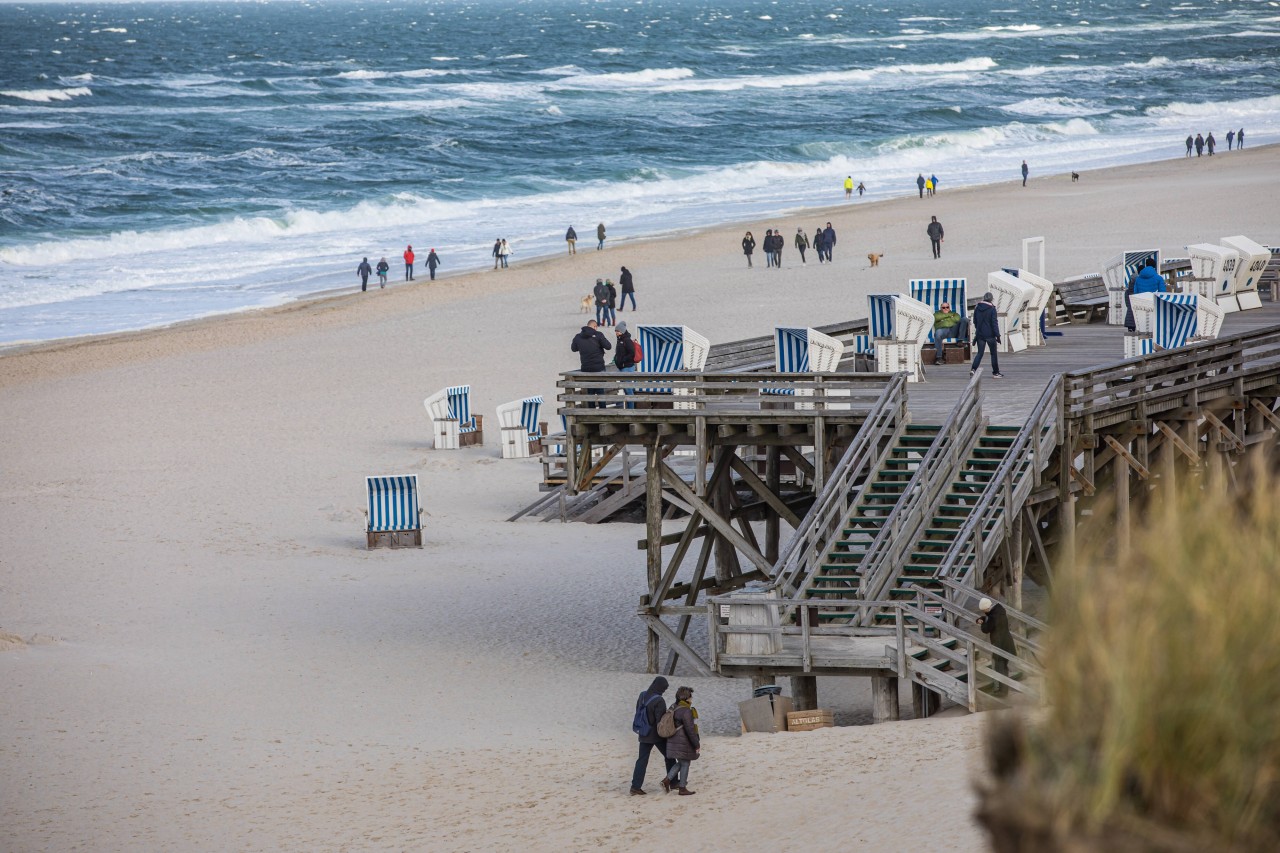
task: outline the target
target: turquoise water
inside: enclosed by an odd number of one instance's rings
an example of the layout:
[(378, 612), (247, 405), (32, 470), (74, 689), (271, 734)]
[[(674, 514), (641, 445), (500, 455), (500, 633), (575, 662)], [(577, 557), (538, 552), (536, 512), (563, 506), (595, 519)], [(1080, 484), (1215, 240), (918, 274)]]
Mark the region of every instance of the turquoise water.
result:
[(1037, 174), (1182, 156), (1186, 134), (1214, 132), (1224, 150), (1226, 130), (1246, 126), (1249, 145), (1280, 139), (1280, 5), (1275, 2), (1031, 2), (1003, 9), (971, 2), (844, 5), (808, 2), (575, 2), (444, 2), (425, 5), (349, 3), (0, 4), (0, 343), (138, 328), (269, 304), (352, 283), (359, 258), (387, 256), (395, 269), (404, 244), (437, 249), (449, 271), (485, 266), (495, 236), (509, 239), (517, 260), (561, 251), (569, 223), (587, 240), (601, 220), (615, 237), (649, 235), (839, 200), (846, 173), (867, 184), (870, 199), (913, 193), (916, 173), (936, 173), (946, 187), (1015, 178), (1024, 158)]

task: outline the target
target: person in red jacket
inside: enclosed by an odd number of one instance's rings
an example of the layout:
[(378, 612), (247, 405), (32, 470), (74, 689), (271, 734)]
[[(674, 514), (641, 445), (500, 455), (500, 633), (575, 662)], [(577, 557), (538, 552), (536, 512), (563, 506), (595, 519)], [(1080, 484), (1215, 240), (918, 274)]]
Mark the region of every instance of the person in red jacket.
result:
[(411, 245), (408, 245), (403, 255), (405, 266), (405, 280), (409, 281), (413, 280), (413, 268), (415, 256)]

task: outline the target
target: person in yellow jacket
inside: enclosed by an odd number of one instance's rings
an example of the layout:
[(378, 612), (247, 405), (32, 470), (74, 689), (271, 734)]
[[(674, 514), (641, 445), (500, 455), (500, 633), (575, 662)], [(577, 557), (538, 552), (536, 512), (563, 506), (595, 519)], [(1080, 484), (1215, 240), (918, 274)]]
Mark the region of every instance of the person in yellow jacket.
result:
[(851, 199), (854, 187), (854, 183), (851, 176), (847, 176), (844, 182), (844, 187), (846, 199)]

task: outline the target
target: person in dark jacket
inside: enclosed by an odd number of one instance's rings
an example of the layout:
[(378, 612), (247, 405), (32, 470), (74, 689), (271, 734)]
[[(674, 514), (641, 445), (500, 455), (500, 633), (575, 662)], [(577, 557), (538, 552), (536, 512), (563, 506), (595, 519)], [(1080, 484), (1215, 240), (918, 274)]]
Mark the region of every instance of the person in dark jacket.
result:
[(495, 238), (495, 242), (491, 251), (491, 253), (494, 259), (494, 269), (498, 269), (501, 262), (501, 256), (502, 242), (501, 238)]
[(592, 292), (595, 300), (596, 312), (596, 322), (598, 325), (603, 324), (608, 303), (608, 290), (604, 283), (603, 279), (598, 278)]
[[(984, 597), (979, 603), (979, 609), (984, 613), (977, 620), (982, 632), (990, 635), (991, 644), (1010, 654), (1016, 654), (1017, 650), (1009, 625), (1007, 613), (1003, 605)], [(993, 655), (993, 668), (997, 673), (1009, 677), (1008, 659), (1001, 656)], [(1006, 691), (1006, 685), (996, 681), (991, 691), (993, 695), (1003, 695)]]
[(827, 222), (823, 232), (823, 244), (827, 262), (832, 262), (832, 250), (837, 241), (836, 234), (832, 226), (831, 222)]
[(578, 353), (580, 358), (580, 370), (584, 372), (605, 372), (604, 351), (612, 350), (612, 346), (605, 336), (598, 331), (598, 324), (594, 321), (588, 321), (587, 325), (583, 326), (571, 343), (571, 351)]
[(1136, 330), (1136, 322), (1131, 308), (1130, 295), (1137, 293), (1167, 292), (1167, 286), (1163, 277), (1158, 273), (1155, 258), (1148, 258), (1145, 264), (1131, 279), (1126, 287), (1125, 296), (1126, 313), (1124, 321), (1125, 328), (1132, 332)]
[(616, 323), (616, 311), (618, 294), (615, 286), (610, 279), (605, 279), (605, 285), (607, 296), (605, 316), (605, 325), (612, 326)]
[(997, 347), (1001, 340), (997, 311), (993, 303), (993, 295), (988, 291), (975, 308), (973, 318), (974, 339), (977, 345), (977, 352), (971, 366), (971, 376), (975, 373), (981, 363), (985, 349), (990, 347), (993, 377), (1003, 378), (998, 366)]
[(1185, 142), (1186, 146), (1186, 156), (1191, 157), (1194, 144), (1194, 139), (1192, 135), (1188, 135)]
[(1198, 157), (1202, 156), (1205, 143), (1203, 136), (1201, 134), (1197, 134), (1195, 140), (1196, 155)]
[(361, 288), (362, 292), (367, 291), (367, 283), (369, 278), (373, 271), (366, 256), (357, 267), (357, 274), (361, 281)]
[(921, 172), (918, 176), (916, 181), (918, 188), (920, 198), (924, 198), (924, 192), (926, 180)]
[(565, 237), (568, 249), (568, 254), (572, 255), (576, 254), (576, 243), (577, 237), (576, 232), (572, 226), (568, 227)]
[(441, 261), (434, 248), (431, 248), (427, 257), (426, 262), (429, 272), (430, 279), (435, 281), (436, 269), (441, 265)]
[(387, 278), (389, 271), (389, 264), (386, 258), (384, 256), (378, 264), (376, 268), (377, 274), (379, 278), (379, 284), (380, 288), (385, 288), (387, 283)]
[(927, 227), (926, 231), (932, 245), (933, 258), (937, 259), (940, 258), (940, 247), (944, 237), (944, 230), (942, 225), (938, 221), (936, 216), (932, 216), (930, 224)]
[(1211, 131), (1205, 140), (1208, 156), (1213, 156), (1215, 149), (1216, 141)]
[(820, 264), (824, 262), (826, 253), (824, 228), (820, 225), (815, 229), (815, 233), (812, 242), (813, 249), (817, 255)]
[(1237, 150), (1242, 150), (1244, 146), (1244, 140), (1245, 132), (1243, 128), (1241, 128), (1237, 131), (1236, 140), (1236, 146)]
[(742, 248), (747, 260), (749, 269), (753, 266), (752, 261), (752, 256), (756, 243), (751, 232), (747, 231), (742, 241)]
[(801, 255), (802, 265), (806, 264), (806, 251), (810, 245), (807, 236), (802, 228), (798, 228), (794, 241), (794, 245)]
[(782, 252), (785, 246), (785, 239), (781, 233), (781, 229), (775, 229), (773, 245), (773, 259), (775, 268), (781, 268), (781, 262)]
[(1025, 188), (1029, 173), (1029, 168), (1027, 162), (1023, 160), (1021, 165), (1022, 185)]
[(1231, 151), (1234, 138), (1235, 138), (1235, 134), (1234, 130), (1229, 130), (1226, 137), (1228, 144), (1228, 150)]
[(700, 749), (700, 741), (697, 723), (698, 713), (691, 703), (693, 691), (688, 685), (677, 688), (674, 721), (677, 729), (674, 735), (668, 739), (666, 756), (675, 762), (675, 766), (669, 770), (663, 784), (664, 790), (669, 791), (676, 786), (680, 795), (691, 795), (695, 793), (687, 788), (689, 770), (691, 762), (699, 757)]
[(602, 222), (597, 225), (597, 232), (598, 244), (597, 249), (598, 251), (603, 250), (606, 237), (606, 229), (605, 224)]
[(763, 242), (763, 251), (766, 255), (767, 267), (772, 267), (774, 264), (774, 238), (772, 229), (767, 229)]
[(633, 311), (637, 310), (634, 293), (634, 282), (632, 273), (627, 267), (622, 266), (620, 275), (621, 297), (618, 308), (619, 313), (625, 309), (625, 304), (629, 295), (632, 303)]
[[(663, 676), (657, 676), (648, 689), (640, 694), (636, 703), (636, 710), (645, 707), (650, 733), (646, 735), (639, 735), (639, 752), (633, 773), (630, 792), (633, 795), (644, 795), (643, 784), (651, 751), (656, 747), (664, 759), (665, 769), (669, 773), (676, 763), (667, 756), (667, 740), (657, 735), (657, 722), (665, 713), (667, 708), (663, 695), (670, 684)], [(668, 785), (664, 775), (664, 789)]]

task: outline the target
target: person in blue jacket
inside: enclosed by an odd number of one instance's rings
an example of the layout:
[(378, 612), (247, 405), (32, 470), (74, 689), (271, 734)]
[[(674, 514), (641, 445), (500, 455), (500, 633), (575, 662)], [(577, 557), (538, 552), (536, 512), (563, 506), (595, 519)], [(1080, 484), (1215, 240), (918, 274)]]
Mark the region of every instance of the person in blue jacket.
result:
[(971, 376), (975, 373), (981, 363), (985, 349), (990, 348), (993, 378), (1003, 378), (1003, 374), (999, 371), (997, 349), (1001, 339), (997, 312), (993, 303), (993, 295), (988, 291), (974, 309), (973, 326), (977, 352), (971, 366)]
[(1161, 292), (1167, 292), (1166, 282), (1157, 269), (1155, 258), (1148, 258), (1144, 266), (1136, 273), (1127, 286), (1125, 297), (1126, 313), (1123, 325), (1130, 331), (1136, 331), (1136, 322), (1130, 304), (1130, 295), (1135, 294)]

